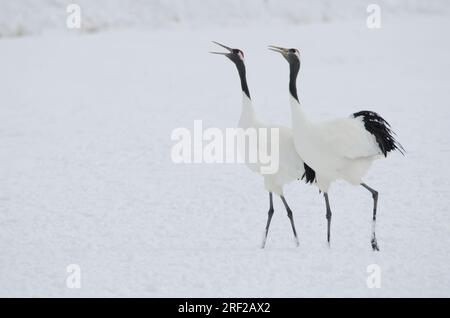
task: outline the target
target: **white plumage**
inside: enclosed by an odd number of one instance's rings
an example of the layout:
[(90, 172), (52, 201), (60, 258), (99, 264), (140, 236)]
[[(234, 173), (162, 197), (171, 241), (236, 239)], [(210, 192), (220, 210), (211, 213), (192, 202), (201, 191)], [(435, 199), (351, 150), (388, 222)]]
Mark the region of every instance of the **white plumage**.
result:
[(364, 124), (360, 118), (345, 118), (316, 123), (309, 121), (303, 111), (302, 107), (298, 101), (291, 96), (290, 98), (291, 104), (292, 124), (294, 135), (295, 147), (302, 157), (316, 172), (316, 178), (319, 189), (324, 192), (328, 192), (330, 184), (335, 180), (342, 179), (354, 185), (359, 185), (374, 160), (381, 157), (382, 153), (376, 141), (375, 137), (364, 128)]
[[(238, 124), (239, 128), (247, 129), (249, 128), (258, 129), (262, 128), (268, 130), (268, 136), (273, 128), (278, 129), (279, 134), (279, 138), (274, 139), (267, 137), (267, 149), (272, 149), (277, 146), (279, 150), (279, 166), (276, 172), (272, 174), (261, 174), (261, 169), (263, 165), (258, 161), (257, 163), (250, 163), (246, 160), (246, 165), (254, 172), (261, 175), (264, 179), (265, 189), (280, 196), (284, 196), (283, 189), (284, 185), (301, 178), (305, 172), (304, 168), (304, 164), (297, 152), (294, 145), (292, 130), (284, 126), (278, 125), (271, 125), (263, 123), (257, 119), (251, 100), (243, 91), (241, 115)], [(246, 145), (247, 149), (240, 150), (242, 152), (255, 150), (250, 148), (255, 147), (259, 148), (260, 144), (259, 139), (257, 144), (251, 143)], [(258, 153), (262, 150), (260, 149), (255, 149)], [(278, 145), (272, 144), (275, 141)]]

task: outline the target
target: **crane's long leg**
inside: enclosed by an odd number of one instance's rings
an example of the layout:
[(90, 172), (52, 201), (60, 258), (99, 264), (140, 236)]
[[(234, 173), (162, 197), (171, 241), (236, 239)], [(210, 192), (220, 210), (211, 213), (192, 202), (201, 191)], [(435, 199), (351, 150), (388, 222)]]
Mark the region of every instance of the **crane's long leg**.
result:
[(273, 214), (274, 214), (273, 201), (272, 192), (269, 192), (270, 207), (269, 207), (267, 223), (266, 225), (264, 239), (263, 238), (262, 248), (265, 248), (265, 246), (268, 234), (269, 229)]
[(375, 251), (379, 251), (378, 243), (377, 243), (375, 231), (376, 225), (376, 217), (378, 198), (378, 192), (364, 183), (361, 183), (361, 187), (362, 186), (370, 192), (371, 192), (374, 204), (373, 207), (373, 213), (372, 228), (371, 245), (373, 250)]
[(329, 202), (328, 194), (325, 192), (324, 191), (324, 195), (326, 206), (326, 210), (327, 228), (327, 240), (329, 247), (330, 245), (330, 240), (331, 226), (331, 222), (332, 214)]
[(280, 196), (281, 199), (286, 209), (288, 217), (290, 220), (293, 232), (295, 238), (295, 242), (298, 247), (299, 245), (299, 241), (298, 239), (296, 230), (293, 217), (292, 211), (288, 205), (284, 196)]

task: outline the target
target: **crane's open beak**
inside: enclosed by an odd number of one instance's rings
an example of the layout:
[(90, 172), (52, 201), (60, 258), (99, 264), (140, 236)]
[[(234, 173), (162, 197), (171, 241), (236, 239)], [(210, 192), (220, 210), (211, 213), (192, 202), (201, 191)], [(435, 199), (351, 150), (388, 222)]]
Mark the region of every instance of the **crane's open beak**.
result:
[(233, 49), (229, 47), (214, 41), (211, 41), (214, 43), (228, 50), (229, 51), (228, 53), (220, 52), (211, 52), (209, 53), (215, 54), (228, 56), (233, 50)]
[(284, 48), (271, 45), (269, 46), (269, 50), (270, 50), (280, 53), (285, 57), (286, 57), (289, 51), (288, 49)]

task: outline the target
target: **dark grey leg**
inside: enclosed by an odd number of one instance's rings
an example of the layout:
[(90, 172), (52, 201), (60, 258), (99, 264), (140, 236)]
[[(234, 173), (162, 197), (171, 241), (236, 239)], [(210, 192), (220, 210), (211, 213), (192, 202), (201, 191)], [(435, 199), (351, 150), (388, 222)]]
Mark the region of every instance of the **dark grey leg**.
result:
[(299, 246), (299, 241), (298, 239), (296, 230), (293, 217), (292, 211), (288, 205), (284, 197), (285, 196), (280, 196), (281, 199), (286, 209), (288, 217), (290, 220), (293, 232), (295, 239), (296, 245)]
[(370, 187), (364, 183), (361, 183), (361, 187), (362, 186), (368, 190), (372, 195), (374, 204), (373, 207), (373, 213), (372, 228), (371, 245), (373, 250), (375, 251), (379, 251), (379, 248), (377, 243), (375, 231), (376, 225), (376, 217), (378, 198), (378, 192)]
[(268, 213), (268, 217), (266, 226), (265, 230), (265, 234), (262, 245), (262, 248), (265, 248), (265, 246), (267, 238), (270, 225), (272, 217), (274, 213), (273, 202), (272, 194), (273, 193), (269, 192), (270, 205)]
[(329, 247), (330, 245), (330, 240), (331, 224), (331, 220), (332, 214), (329, 202), (328, 194), (325, 191), (324, 195), (326, 206), (326, 210), (327, 228), (327, 240)]

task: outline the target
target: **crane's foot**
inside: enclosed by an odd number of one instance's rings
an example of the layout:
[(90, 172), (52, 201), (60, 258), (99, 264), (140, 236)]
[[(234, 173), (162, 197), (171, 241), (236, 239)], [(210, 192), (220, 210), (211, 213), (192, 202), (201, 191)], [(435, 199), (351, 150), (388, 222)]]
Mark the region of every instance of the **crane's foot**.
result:
[(375, 235), (373, 235), (371, 240), (371, 244), (373, 251), (380, 251)]
[(264, 235), (263, 240), (261, 245), (261, 249), (264, 249), (266, 245), (267, 237), (267, 233), (264, 233)]

